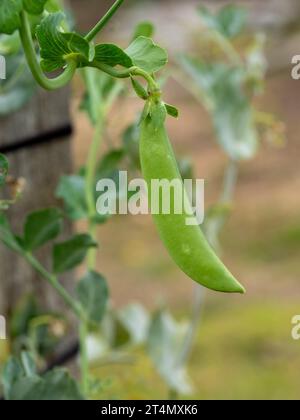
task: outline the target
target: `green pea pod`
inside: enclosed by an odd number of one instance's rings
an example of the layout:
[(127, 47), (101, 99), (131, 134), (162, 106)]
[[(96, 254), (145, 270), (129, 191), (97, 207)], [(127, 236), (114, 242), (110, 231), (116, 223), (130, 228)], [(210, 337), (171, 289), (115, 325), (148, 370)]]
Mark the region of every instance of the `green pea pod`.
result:
[[(185, 208), (181, 214), (176, 214), (174, 202), (169, 215), (164, 213), (152, 214), (161, 238), (172, 258), (185, 274), (198, 283), (212, 290), (229, 293), (245, 293), (245, 289), (241, 285), (226, 268), (209, 245), (199, 225), (186, 225), (186, 219), (192, 217)], [(141, 124), (140, 155), (143, 175), (147, 183), (149, 191), (149, 200), (151, 204), (151, 188), (152, 180), (167, 180), (171, 182), (175, 180), (180, 180), (184, 195), (187, 196), (179, 171), (173, 150), (166, 131), (164, 121), (165, 111), (161, 102), (151, 103), (148, 114), (143, 120)], [(175, 196), (171, 195), (171, 201)]]

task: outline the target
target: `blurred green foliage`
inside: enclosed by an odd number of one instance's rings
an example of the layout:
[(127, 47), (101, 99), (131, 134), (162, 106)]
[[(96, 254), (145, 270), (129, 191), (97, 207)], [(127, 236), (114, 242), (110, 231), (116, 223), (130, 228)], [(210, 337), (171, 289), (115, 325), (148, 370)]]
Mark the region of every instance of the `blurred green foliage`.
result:
[[(198, 334), (189, 369), (192, 373), (196, 392), (188, 398), (197, 399), (299, 399), (300, 378), (296, 367), (300, 362), (300, 343), (292, 340), (290, 333), (291, 315), (299, 312), (299, 306), (295, 304), (281, 304), (277, 301), (259, 301), (244, 305), (223, 307), (216, 311), (215, 305), (208, 304), (201, 328)], [(96, 395), (95, 398), (148, 399), (158, 399), (167, 392), (166, 387), (158, 379), (157, 373), (153, 369), (150, 359), (137, 350), (135, 354), (137, 362), (129, 367), (120, 365), (113, 367), (94, 367), (93, 372), (97, 377), (108, 378), (101, 395)]]

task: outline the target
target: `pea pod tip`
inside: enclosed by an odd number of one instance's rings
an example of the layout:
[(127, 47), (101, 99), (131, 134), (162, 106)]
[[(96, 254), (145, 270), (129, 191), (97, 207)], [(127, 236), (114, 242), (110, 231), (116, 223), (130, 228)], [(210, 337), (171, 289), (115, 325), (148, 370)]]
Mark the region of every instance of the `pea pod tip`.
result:
[(241, 284), (237, 282), (237, 288), (236, 293), (242, 294), (246, 294), (246, 290)]

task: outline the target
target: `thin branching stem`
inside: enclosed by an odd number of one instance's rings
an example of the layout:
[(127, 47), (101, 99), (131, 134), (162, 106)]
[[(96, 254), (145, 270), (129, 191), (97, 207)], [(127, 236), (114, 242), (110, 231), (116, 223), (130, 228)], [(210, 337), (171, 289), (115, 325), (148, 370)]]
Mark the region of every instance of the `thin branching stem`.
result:
[(124, 1), (125, 0), (117, 0), (109, 10), (99, 21), (90, 32), (86, 35), (85, 39), (89, 42), (91, 42), (101, 31), (107, 24), (115, 14), (120, 7)]
[(58, 280), (57, 276), (47, 271), (41, 264), (32, 254), (28, 252), (24, 256), (27, 261), (46, 281), (55, 289), (65, 302), (79, 319), (85, 319), (85, 315), (83, 309), (79, 303), (79, 302), (74, 299), (61, 284)]

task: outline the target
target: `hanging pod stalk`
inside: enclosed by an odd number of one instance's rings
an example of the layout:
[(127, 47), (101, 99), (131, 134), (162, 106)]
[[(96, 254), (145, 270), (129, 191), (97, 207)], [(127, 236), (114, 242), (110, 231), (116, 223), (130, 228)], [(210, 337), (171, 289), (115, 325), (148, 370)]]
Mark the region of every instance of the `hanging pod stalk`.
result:
[[(207, 241), (199, 225), (186, 225), (186, 219), (192, 217), (185, 208), (180, 214), (176, 214), (175, 207), (175, 202), (170, 202), (170, 214), (165, 214), (161, 211), (157, 214), (152, 214), (160, 236), (170, 255), (183, 272), (195, 281), (205, 287), (216, 291), (228, 293), (245, 293), (245, 289), (233, 276), (219, 259)], [(183, 196), (188, 200), (176, 160), (165, 126), (166, 109), (163, 103), (150, 97), (141, 123), (140, 156), (143, 175), (147, 183), (149, 192), (149, 203), (151, 203), (151, 188), (152, 180), (181, 181)], [(174, 194), (170, 194), (171, 200), (175, 200)], [(160, 193), (160, 211), (162, 198)]]

